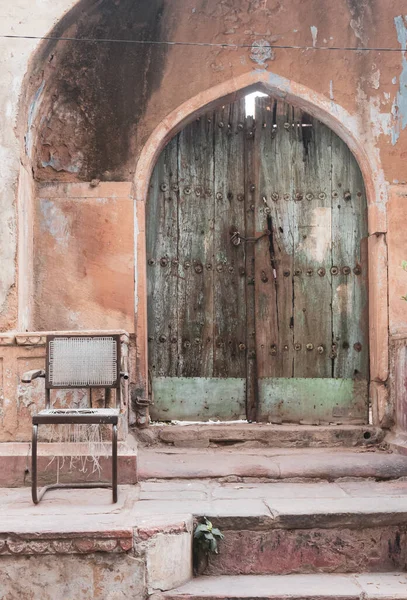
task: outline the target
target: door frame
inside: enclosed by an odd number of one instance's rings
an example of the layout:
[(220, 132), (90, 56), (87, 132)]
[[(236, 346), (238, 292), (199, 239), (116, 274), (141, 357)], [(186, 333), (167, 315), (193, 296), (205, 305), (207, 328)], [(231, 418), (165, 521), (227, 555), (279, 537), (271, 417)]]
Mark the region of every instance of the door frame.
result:
[(147, 141), (138, 160), (133, 183), (133, 192), (135, 219), (134, 234), (136, 364), (137, 423), (141, 426), (148, 425), (148, 346), (147, 315), (146, 223), (145, 208), (151, 176), (157, 160), (166, 143), (186, 125), (199, 115), (222, 103), (230, 103), (249, 93), (256, 91), (283, 98), (287, 102), (307, 112), (329, 127), (348, 145), (360, 167), (365, 185), (368, 209), (369, 329), (370, 383), (370, 397), (373, 413), (373, 423), (379, 426), (387, 411), (388, 399), (386, 384), (389, 371), (387, 246), (386, 242), (387, 222), (386, 204), (387, 200), (387, 189), (379, 157), (375, 151), (375, 142), (372, 131), (365, 133), (362, 121), (328, 98), (302, 85), (275, 74), (256, 70), (234, 78), (200, 93), (180, 106), (161, 121)]

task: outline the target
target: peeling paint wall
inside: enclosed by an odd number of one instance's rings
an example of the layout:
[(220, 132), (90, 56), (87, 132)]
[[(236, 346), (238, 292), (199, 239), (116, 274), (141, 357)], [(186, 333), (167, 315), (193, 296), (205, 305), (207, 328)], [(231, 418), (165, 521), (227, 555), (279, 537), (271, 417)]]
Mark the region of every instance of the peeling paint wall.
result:
[[(375, 164), (381, 164), (384, 170), (374, 174), (383, 193), (378, 231), (385, 230), (387, 185), (407, 183), (407, 52), (321, 51), (315, 47), (392, 47), (406, 50), (407, 36), (405, 0), (339, 0), (327, 10), (322, 0), (186, 0), (84, 0), (45, 0), (35, 3), (23, 0), (16, 4), (0, 0), (3, 33), (115, 39), (241, 44), (247, 47), (141, 45), (57, 41), (0, 40), (1, 81), (0, 92), (0, 244), (2, 263), (0, 278), (0, 327), (5, 330), (20, 327), (97, 327), (104, 319), (117, 326), (131, 326), (134, 308), (134, 276), (127, 246), (129, 215), (127, 204), (99, 194), (100, 211), (107, 209), (103, 232), (90, 254), (87, 246), (92, 210), (98, 214), (97, 195), (74, 197), (65, 184), (87, 184), (94, 179), (104, 182), (131, 182), (144, 144), (161, 121), (181, 104), (208, 89), (248, 73), (268, 73), (271, 81), (292, 81), (326, 97), (341, 120), (341, 106), (349, 116), (347, 124)], [(29, 270), (17, 264), (16, 194), (20, 161), (42, 189), (26, 202), (32, 202), (33, 224), (25, 223), (28, 237), (33, 232), (34, 270), (32, 285), (17, 291), (16, 271), (21, 274), (20, 289), (29, 277)], [(117, 260), (123, 260), (123, 276), (119, 282), (120, 297), (104, 284)], [(390, 261), (407, 253), (403, 239), (393, 236), (388, 244)], [(390, 331), (407, 330), (403, 312), (391, 310)], [(58, 198), (43, 197), (42, 186), (48, 182), (61, 186)], [(305, 46), (303, 50), (268, 49), (267, 44)], [(121, 240), (125, 240), (125, 259), (118, 258)], [(19, 215), (20, 247), (24, 242), (23, 231)], [(109, 240), (120, 240), (110, 254)], [(25, 306), (32, 294), (32, 310)], [(106, 206), (117, 212), (114, 219)], [(21, 301), (17, 315), (17, 292)], [(391, 303), (399, 300), (390, 294)]]

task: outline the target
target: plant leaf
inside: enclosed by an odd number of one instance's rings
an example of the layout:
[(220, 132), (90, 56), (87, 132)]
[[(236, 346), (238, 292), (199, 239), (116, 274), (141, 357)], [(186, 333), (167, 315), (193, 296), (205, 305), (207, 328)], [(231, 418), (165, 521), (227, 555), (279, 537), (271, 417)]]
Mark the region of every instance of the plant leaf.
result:
[(194, 537), (198, 537), (202, 536), (203, 533), (208, 531), (207, 526), (204, 524), (199, 524), (196, 528), (194, 533)]
[(216, 538), (212, 538), (210, 542), (210, 551), (217, 554), (218, 552), (217, 547), (217, 543)]
[(224, 536), (218, 528), (213, 528), (212, 530), (212, 534), (215, 536), (221, 538), (219, 539), (224, 539)]
[(214, 538), (214, 537), (211, 532), (209, 532), (204, 534), (205, 539), (209, 540), (213, 540)]

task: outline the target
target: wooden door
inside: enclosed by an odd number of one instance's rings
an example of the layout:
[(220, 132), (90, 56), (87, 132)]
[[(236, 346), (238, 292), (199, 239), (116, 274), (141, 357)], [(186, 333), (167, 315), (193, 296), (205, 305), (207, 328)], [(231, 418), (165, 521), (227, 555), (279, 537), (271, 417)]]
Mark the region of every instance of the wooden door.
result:
[(266, 227), (271, 231), (269, 243), (256, 245), (256, 274), (255, 279), (258, 392), (258, 420), (276, 422), (288, 421), (306, 423), (367, 422), (368, 399), (368, 367), (367, 244), (367, 213), (363, 180), (356, 161), (344, 142), (322, 123), (284, 102), (258, 97), (256, 105), (256, 154), (254, 162), (258, 192), (256, 207), (256, 227), (259, 232)]
[(366, 203), (361, 172), (346, 145), (323, 124), (285, 103), (268, 99), (258, 99), (255, 118), (246, 118), (244, 100), (205, 114), (170, 141), (158, 161), (151, 181), (147, 212), (148, 308), (149, 361), (154, 397), (152, 419), (170, 420), (247, 419), (276, 422), (367, 422), (368, 339), (367, 320)]
[(149, 362), (154, 395), (154, 405), (151, 411), (152, 418), (164, 420), (176, 419), (193, 420), (222, 419), (226, 420), (246, 418), (247, 330), (245, 244), (233, 245), (230, 240), (232, 231), (244, 231), (246, 215), (245, 194), (245, 103), (241, 101), (208, 113), (189, 125), (169, 143), (158, 160), (151, 182), (147, 210), (148, 317)]

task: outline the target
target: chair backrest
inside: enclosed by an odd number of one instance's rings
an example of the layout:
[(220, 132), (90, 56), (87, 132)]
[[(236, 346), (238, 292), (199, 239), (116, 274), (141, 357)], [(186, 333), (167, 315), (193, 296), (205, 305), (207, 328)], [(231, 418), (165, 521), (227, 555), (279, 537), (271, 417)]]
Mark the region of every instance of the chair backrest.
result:
[(45, 385), (47, 389), (92, 388), (113, 388), (120, 389), (120, 335), (60, 335), (47, 336), (46, 359), (46, 370)]

